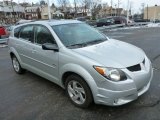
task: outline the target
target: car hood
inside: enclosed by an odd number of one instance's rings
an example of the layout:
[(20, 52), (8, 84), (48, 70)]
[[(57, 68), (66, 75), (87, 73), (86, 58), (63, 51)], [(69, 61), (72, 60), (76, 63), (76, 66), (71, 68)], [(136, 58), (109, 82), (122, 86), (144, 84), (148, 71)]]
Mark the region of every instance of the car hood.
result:
[(99, 44), (94, 45), (81, 48), (76, 49), (72, 49), (74, 52), (79, 53), (79, 54), (87, 57), (101, 64), (106, 67), (121, 68), (125, 68), (131, 66), (136, 65), (140, 63), (144, 60), (145, 55), (143, 51), (139, 48), (127, 43), (112, 39), (109, 40), (104, 42), (103, 42)]

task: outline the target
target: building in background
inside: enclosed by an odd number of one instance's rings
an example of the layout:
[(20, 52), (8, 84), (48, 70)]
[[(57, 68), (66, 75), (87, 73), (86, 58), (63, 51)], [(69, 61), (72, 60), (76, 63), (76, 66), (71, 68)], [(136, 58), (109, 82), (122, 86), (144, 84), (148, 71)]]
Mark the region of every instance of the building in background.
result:
[(160, 6), (154, 5), (156, 6), (146, 7), (144, 10), (144, 19), (146, 19), (152, 21), (156, 20), (160, 20)]
[(29, 20), (33, 20), (34, 18), (34, 20), (41, 19), (41, 7), (39, 6), (29, 6), (31, 7), (26, 7), (25, 10), (25, 19)]
[(127, 16), (127, 11), (122, 8), (114, 8), (110, 6), (105, 6), (104, 8), (104, 5), (100, 11), (99, 10), (98, 18), (101, 18), (111, 16)]
[(16, 21), (20, 20), (18, 19), (23, 19), (25, 17), (24, 14), (25, 10), (24, 12), (24, 7), (23, 7), (20, 5), (14, 2), (7, 0), (2, 1), (4, 2), (0, 2), (0, 22), (4, 24), (12, 23), (16, 23)]
[[(48, 19), (48, 6), (47, 5), (43, 5), (42, 7), (41, 5), (41, 19)], [(50, 9), (51, 14), (51, 18), (53, 18), (54, 13), (56, 12), (56, 8), (51, 6)]]
[(56, 18), (60, 19), (58, 18), (64, 18), (64, 13), (63, 13), (59, 10), (58, 10), (54, 13), (53, 14), (53, 19), (58, 19)]

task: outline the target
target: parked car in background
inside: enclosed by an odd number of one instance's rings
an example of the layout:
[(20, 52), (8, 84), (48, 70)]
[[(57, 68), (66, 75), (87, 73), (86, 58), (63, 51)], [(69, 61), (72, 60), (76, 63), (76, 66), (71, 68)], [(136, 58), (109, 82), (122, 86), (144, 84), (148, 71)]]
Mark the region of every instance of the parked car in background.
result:
[(96, 21), (94, 20), (90, 20), (90, 17), (89, 16), (86, 16), (82, 17), (78, 17), (74, 19), (76, 20), (87, 23), (88, 24), (92, 26), (96, 26)]
[(78, 17), (74, 19), (80, 21), (85, 22), (87, 20), (86, 17)]
[(105, 35), (100, 32), (96, 29), (90, 26), (85, 23), (75, 20), (61, 20), (53, 21), (40, 21), (32, 22), (15, 26), (10, 36), (8, 44), (9, 46), (9, 51), (13, 66), (16, 73), (21, 74), (25, 72), (25, 69), (30, 71), (43, 77), (57, 84), (66, 90), (68, 96), (72, 102), (74, 104), (79, 107), (87, 107), (93, 102), (106, 105), (115, 106), (122, 105), (130, 102), (136, 99), (143, 94), (149, 89), (153, 74), (152, 66), (150, 61), (144, 52), (139, 48), (130, 44), (113, 39), (110, 39)]
[(150, 20), (139, 18), (134, 18), (134, 22), (150, 22)]
[(111, 17), (106, 17), (108, 18), (103, 18), (99, 19), (96, 21), (97, 27), (106, 26), (115, 24), (115, 22), (113, 18)]
[(7, 43), (7, 42), (9, 35), (9, 34), (6, 27), (4, 26), (0, 26), (0, 43)]
[(113, 16), (112, 18), (114, 19), (114, 23), (117, 24), (124, 24), (125, 23), (126, 24), (127, 23), (127, 19), (125, 17), (119, 16)]
[(127, 18), (123, 16), (110, 16), (112, 17), (102, 18), (97, 20), (97, 27), (106, 26), (117, 24), (131, 25), (132, 25), (133, 21), (132, 20), (128, 20), (128, 24), (127, 22)]

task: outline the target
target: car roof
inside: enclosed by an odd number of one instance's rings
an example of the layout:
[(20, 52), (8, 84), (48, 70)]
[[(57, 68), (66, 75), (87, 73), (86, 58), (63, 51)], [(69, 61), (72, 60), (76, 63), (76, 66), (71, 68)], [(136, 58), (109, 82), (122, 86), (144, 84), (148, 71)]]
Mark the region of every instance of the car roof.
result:
[(75, 20), (66, 20), (60, 19), (62, 20), (45, 20), (37, 21), (33, 21), (25, 23), (19, 25), (17, 26), (21, 26), (29, 24), (49, 24), (51, 26), (65, 24), (78, 23), (83, 23), (81, 21)]
[(52, 26), (55, 25), (67, 24), (76, 23), (83, 23), (77, 20), (65, 20), (61, 19), (63, 20), (49, 20), (48, 23), (49, 24)]

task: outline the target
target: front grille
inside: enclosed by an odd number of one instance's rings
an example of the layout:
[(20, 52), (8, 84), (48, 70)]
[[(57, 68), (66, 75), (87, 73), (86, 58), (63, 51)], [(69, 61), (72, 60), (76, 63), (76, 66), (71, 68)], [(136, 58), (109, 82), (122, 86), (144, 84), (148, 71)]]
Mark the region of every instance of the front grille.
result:
[(141, 70), (141, 68), (140, 64), (135, 65), (130, 67), (127, 67), (128, 70), (132, 72), (139, 71)]

